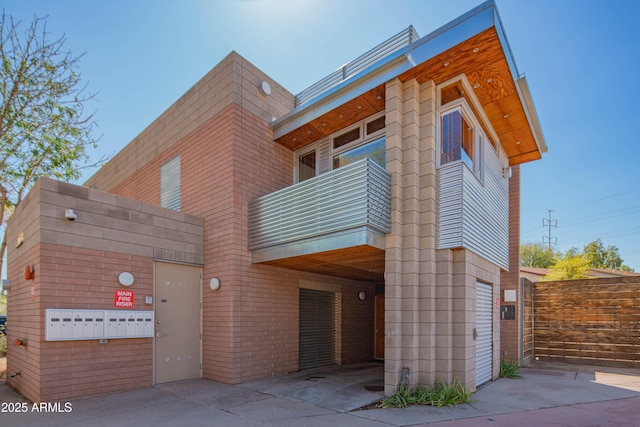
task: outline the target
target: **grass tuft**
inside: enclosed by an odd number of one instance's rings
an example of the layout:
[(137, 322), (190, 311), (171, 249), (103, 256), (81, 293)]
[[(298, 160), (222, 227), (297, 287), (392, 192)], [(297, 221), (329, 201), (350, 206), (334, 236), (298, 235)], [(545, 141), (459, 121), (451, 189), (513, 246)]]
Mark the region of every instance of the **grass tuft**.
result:
[(500, 378), (521, 378), (520, 370), (518, 365), (515, 361), (502, 360), (500, 364)]
[(443, 382), (430, 387), (419, 385), (413, 390), (401, 385), (395, 394), (382, 400), (378, 406), (381, 408), (403, 408), (414, 404), (423, 405), (429, 405), (437, 407), (450, 406), (458, 404), (471, 402), (470, 394), (460, 382), (456, 380), (453, 384), (449, 385)]

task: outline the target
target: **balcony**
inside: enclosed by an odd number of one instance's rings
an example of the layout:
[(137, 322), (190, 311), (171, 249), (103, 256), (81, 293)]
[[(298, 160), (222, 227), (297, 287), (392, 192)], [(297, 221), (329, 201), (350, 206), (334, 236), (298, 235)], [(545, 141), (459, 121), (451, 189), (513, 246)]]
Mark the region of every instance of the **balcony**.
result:
[(351, 164), (253, 200), (249, 205), (249, 248), (252, 252), (252, 262), (269, 264), (288, 268), (362, 280), (383, 281), (384, 265), (385, 235), (390, 232), (390, 175), (380, 166), (368, 159), (363, 159)]

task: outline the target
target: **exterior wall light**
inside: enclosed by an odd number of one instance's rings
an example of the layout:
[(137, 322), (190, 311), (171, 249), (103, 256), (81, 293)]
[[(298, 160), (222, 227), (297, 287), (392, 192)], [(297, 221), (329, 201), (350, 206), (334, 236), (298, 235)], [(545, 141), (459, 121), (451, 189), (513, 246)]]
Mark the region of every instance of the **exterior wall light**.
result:
[(214, 291), (219, 289), (221, 285), (221, 282), (219, 278), (211, 278), (210, 281), (209, 285), (211, 290), (215, 290)]
[(362, 291), (361, 290), (358, 294), (358, 298), (359, 300), (364, 301), (366, 298), (366, 292)]
[(65, 218), (70, 221), (75, 221), (73, 220), (77, 219), (77, 215), (74, 211), (73, 209), (66, 209), (65, 212)]
[(127, 272), (123, 272), (118, 275), (118, 283), (123, 286), (131, 286), (134, 282), (134, 277), (131, 273)]
[(16, 242), (15, 247), (17, 248), (21, 246), (24, 242), (24, 233), (20, 233), (16, 239)]
[(268, 82), (264, 81), (262, 81), (259, 86), (259, 89), (262, 94), (262, 95), (267, 96), (271, 94), (271, 88)]

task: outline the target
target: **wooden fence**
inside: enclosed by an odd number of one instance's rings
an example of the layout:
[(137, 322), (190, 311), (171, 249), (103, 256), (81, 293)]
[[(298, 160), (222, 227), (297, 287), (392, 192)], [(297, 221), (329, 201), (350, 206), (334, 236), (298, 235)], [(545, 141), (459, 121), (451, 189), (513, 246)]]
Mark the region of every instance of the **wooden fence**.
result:
[[(553, 282), (537, 282), (532, 285), (533, 292), (528, 301), (533, 307), (533, 317), (530, 321), (533, 354), (529, 356), (535, 360), (631, 367), (640, 367), (640, 277), (625, 277)], [(526, 333), (527, 323), (526, 314), (523, 339), (526, 351), (528, 338)], [(526, 281), (523, 285), (526, 297)], [(525, 306), (523, 313), (528, 313)]]

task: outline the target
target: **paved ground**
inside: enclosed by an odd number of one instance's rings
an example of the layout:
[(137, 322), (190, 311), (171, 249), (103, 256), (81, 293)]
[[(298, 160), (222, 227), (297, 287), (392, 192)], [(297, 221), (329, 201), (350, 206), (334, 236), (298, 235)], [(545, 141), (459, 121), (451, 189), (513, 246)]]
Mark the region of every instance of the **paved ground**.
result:
[[(378, 409), (360, 410), (356, 408), (379, 399), (381, 392), (374, 391), (381, 384), (382, 366), (378, 364), (362, 364), (316, 370), (234, 386), (203, 380), (184, 381), (122, 393), (72, 401), (53, 408), (56, 412), (41, 413), (4, 384), (0, 384), (0, 400), (4, 413), (0, 413), (0, 426), (111, 426), (116, 425), (139, 426), (298, 426), (426, 426), (433, 427), (456, 426), (512, 426), (516, 425), (573, 426), (637, 426), (640, 412), (640, 370), (610, 370), (565, 366), (560, 370), (543, 367), (523, 369), (523, 379), (501, 379), (488, 384), (472, 395), (475, 402), (450, 408), (416, 407), (401, 409)], [(14, 412), (24, 404), (27, 412)]]

